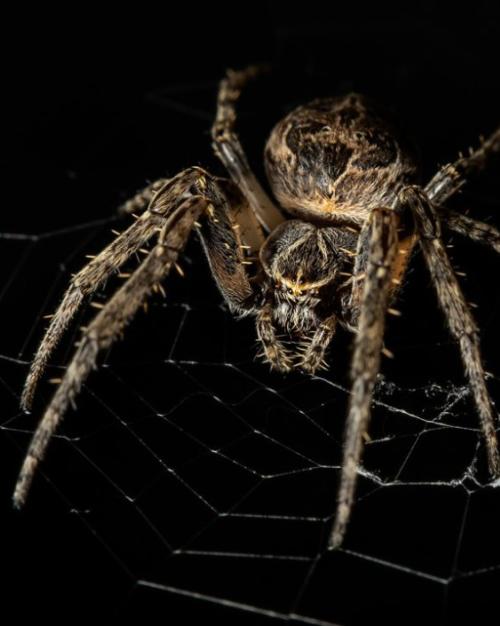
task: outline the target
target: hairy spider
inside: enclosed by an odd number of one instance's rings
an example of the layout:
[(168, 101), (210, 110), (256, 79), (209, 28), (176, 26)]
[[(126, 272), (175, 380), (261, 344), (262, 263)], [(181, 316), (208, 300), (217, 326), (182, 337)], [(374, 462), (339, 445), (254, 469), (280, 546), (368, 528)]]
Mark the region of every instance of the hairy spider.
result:
[(341, 545), (351, 511), (365, 433), (368, 427), (373, 390), (380, 363), (386, 312), (396, 312), (388, 306), (396, 295), (415, 244), (419, 243), (451, 332), (458, 343), (480, 420), (491, 476), (500, 475), (500, 460), (492, 405), (486, 386), (479, 345), (479, 334), (441, 240), (442, 225), (500, 252), (500, 232), (488, 225), (444, 208), (444, 202), (462, 187), (469, 175), (483, 168), (490, 154), (500, 151), (500, 127), (474, 151), (441, 169), (425, 186), (416, 185), (417, 169), (411, 149), (386, 114), (364, 97), (353, 93), (341, 98), (319, 99), (296, 109), (274, 126), (265, 149), (265, 166), (270, 185), (282, 208), (277, 208), (252, 173), (235, 130), (235, 105), (246, 82), (259, 74), (255, 66), (242, 71), (229, 71), (220, 85), (217, 112), (212, 131), (213, 147), (229, 173), (230, 179), (215, 178), (202, 168), (192, 167), (169, 179), (155, 181), (120, 208), (123, 214), (138, 214), (135, 221), (72, 279), (36, 353), (22, 393), (22, 408), (29, 409), (39, 380), (56, 345), (81, 304), (151, 238), (156, 242), (144, 260), (83, 330), (81, 340), (50, 403), (33, 436), (16, 485), (13, 504), (23, 505), (36, 469), (57, 426), (95, 364), (99, 352), (113, 344), (149, 294), (158, 288), (173, 266), (193, 229), (198, 232), (215, 281), (233, 313), (254, 315), (264, 358), (281, 373), (297, 368), (313, 373), (325, 364), (324, 354), (335, 333), (337, 323), (355, 332), (351, 393), (346, 425), (342, 468), (335, 520), (329, 542), (330, 549)]

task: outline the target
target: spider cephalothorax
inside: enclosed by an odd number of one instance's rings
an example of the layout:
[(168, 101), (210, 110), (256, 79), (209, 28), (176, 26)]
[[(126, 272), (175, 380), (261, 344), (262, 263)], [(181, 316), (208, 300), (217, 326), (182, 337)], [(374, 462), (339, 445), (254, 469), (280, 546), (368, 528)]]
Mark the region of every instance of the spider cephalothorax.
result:
[[(345, 284), (345, 276), (351, 274), (352, 257), (357, 237), (351, 232), (328, 226), (319, 226), (298, 220), (290, 220), (280, 225), (266, 241), (260, 250), (260, 261), (264, 271), (269, 280), (264, 283), (266, 292), (274, 299), (275, 319), (285, 328), (291, 332), (306, 332), (316, 327), (314, 320), (320, 319), (330, 307), (324, 308), (325, 302), (335, 303), (340, 282)], [(297, 314), (288, 316), (284, 311), (293, 308), (304, 309), (304, 317)]]
[[(338, 228), (297, 220), (288, 220), (276, 228), (261, 247), (260, 260), (265, 275), (263, 290), (265, 302), (272, 308), (272, 323), (277, 334), (283, 331), (298, 341), (301, 349), (295, 364), (313, 371), (318, 367), (305, 363), (302, 352), (309, 342), (314, 341), (314, 334), (325, 320), (342, 316), (341, 294), (345, 294), (346, 278), (352, 275), (352, 258), (356, 249), (357, 233), (353, 228)], [(269, 349), (264, 341), (265, 357), (278, 369), (289, 370), (290, 353), (282, 363), (268, 355), (273, 353), (273, 345)]]
[(467, 176), (483, 168), (491, 155), (500, 151), (500, 128), (475, 151), (440, 170), (425, 187), (416, 186), (417, 170), (413, 150), (391, 121), (379, 108), (360, 95), (316, 100), (289, 113), (272, 131), (265, 150), (265, 165), (270, 185), (284, 212), (273, 203), (252, 173), (234, 129), (236, 102), (245, 83), (258, 74), (258, 68), (251, 67), (241, 72), (229, 72), (220, 87), (216, 119), (212, 131), (214, 149), (229, 173), (230, 179), (215, 178), (201, 168), (192, 167), (171, 178), (152, 183), (123, 206), (121, 213), (136, 213), (136, 220), (74, 277), (34, 357), (22, 396), (22, 407), (30, 408), (36, 386), (53, 351), (81, 304), (150, 239), (156, 242), (146, 257), (82, 332), (81, 340), (56, 392), (34, 434), (16, 486), (14, 504), (23, 505), (37, 465), (43, 457), (48, 441), (95, 364), (100, 351), (111, 346), (151, 292), (161, 289), (160, 282), (169, 274), (193, 229), (199, 233), (214, 279), (233, 313), (254, 315), (265, 360), (283, 373), (295, 367), (312, 372), (325, 365), (324, 356), (339, 323), (356, 333), (351, 373), (352, 387), (345, 432), (344, 453), (336, 514), (329, 547), (337, 547), (342, 543), (353, 502), (357, 472), (363, 450), (363, 437), (368, 428), (374, 384), (379, 370), (386, 312), (393, 312), (389, 301), (396, 296), (415, 242), (419, 243), (452, 335), (457, 340), (478, 412), (491, 475), (500, 476), (500, 459), (496, 435), (496, 419), (484, 380), (478, 331), (440, 238), (444, 226), (500, 251), (500, 232), (486, 224), (446, 209), (444, 202), (463, 186)]

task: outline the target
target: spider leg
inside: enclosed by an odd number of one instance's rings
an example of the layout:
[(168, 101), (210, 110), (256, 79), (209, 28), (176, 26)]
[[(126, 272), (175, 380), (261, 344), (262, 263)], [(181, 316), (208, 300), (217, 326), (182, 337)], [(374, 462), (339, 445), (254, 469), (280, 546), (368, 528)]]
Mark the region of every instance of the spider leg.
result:
[[(354, 267), (350, 281), (351, 289), (341, 298), (342, 316), (342, 322), (349, 330), (356, 332), (361, 306), (367, 265), (369, 258), (369, 243), (371, 235), (371, 225), (368, 220), (363, 226), (358, 237)], [(417, 236), (413, 229), (399, 229), (400, 223), (398, 218), (398, 253), (395, 260), (391, 266), (391, 277), (389, 288), (389, 302), (393, 299), (400, 285), (417, 240)], [(399, 211), (395, 211), (398, 216)]]
[(42, 459), (49, 441), (67, 409), (69, 404), (73, 403), (81, 387), (91, 370), (95, 367), (98, 354), (102, 350), (110, 347), (121, 334), (127, 323), (131, 321), (138, 309), (154, 288), (170, 271), (185, 243), (196, 219), (206, 207), (207, 201), (203, 198), (195, 196), (184, 201), (169, 224), (170, 229), (162, 228), (157, 244), (138, 268), (112, 297), (83, 332), (81, 341), (66, 370), (65, 374), (32, 438), (28, 451), (18, 478), (13, 498), (14, 506), (21, 507), (24, 503), (37, 466)]
[(216, 205), (225, 202), (222, 194), (210, 175), (199, 168), (194, 167), (183, 171), (167, 181), (156, 191), (148, 210), (73, 277), (69, 287), (52, 319), (32, 362), (21, 397), (21, 405), (25, 410), (31, 407), (37, 384), (43, 373), (50, 357), (68, 326), (83, 302), (89, 297), (114, 273), (158, 231), (175, 212), (180, 203), (192, 194), (190, 189), (200, 185), (197, 193), (207, 193), (208, 184), (208, 197), (212, 197)]
[(138, 192), (131, 198), (118, 207), (117, 212), (120, 215), (124, 215), (138, 213), (142, 213), (148, 206), (157, 192), (169, 181), (165, 178), (161, 178), (151, 183)]
[(374, 385), (379, 369), (392, 268), (395, 260), (398, 245), (397, 228), (397, 217), (393, 211), (386, 209), (374, 209), (370, 215), (368, 229), (366, 256), (367, 260), (362, 294), (360, 304), (360, 311), (351, 370), (352, 388), (344, 438), (344, 447), (342, 467), (335, 520), (329, 541), (329, 549), (339, 548), (343, 540), (353, 504), (358, 469), (363, 449), (363, 436), (368, 427)]
[(314, 334), (312, 338), (307, 344), (299, 362), (296, 365), (308, 373), (314, 374), (319, 369), (327, 367), (324, 359), (325, 353), (335, 334), (337, 323), (337, 316), (332, 315), (321, 322)]
[(262, 230), (246, 200), (230, 181), (217, 178), (217, 185), (224, 194), (219, 194), (219, 200), (213, 203), (197, 231), (208, 260), (213, 275), (221, 293), (232, 311), (241, 314), (250, 313), (254, 307), (255, 293), (246, 268), (253, 265), (264, 238)]
[(485, 374), (481, 359), (478, 330), (454, 272), (441, 239), (441, 232), (439, 219), (433, 206), (423, 191), (417, 187), (408, 187), (403, 190), (403, 202), (407, 203), (414, 216), (420, 236), (420, 243), (424, 257), (435, 286), (439, 302), (446, 316), (451, 333), (459, 345), (463, 362), (469, 381), (479, 416), (487, 451), (489, 469), (492, 476), (498, 476), (500, 472), (500, 458), (495, 427), (495, 418), (490, 398), (485, 383)]
[(500, 231), (494, 227), (484, 222), (469, 217), (458, 212), (446, 209), (442, 207), (437, 207), (439, 217), (445, 227), (464, 236), (469, 238), (474, 241), (487, 246), (500, 254)]
[(246, 156), (234, 128), (236, 119), (235, 105), (246, 83), (259, 75), (267, 68), (255, 66), (251, 66), (241, 71), (228, 70), (226, 77), (221, 81), (218, 94), (216, 118), (212, 128), (213, 147), (216, 154), (222, 161), (234, 182), (242, 191), (260, 222), (267, 231), (271, 231), (280, 223), (284, 221), (282, 213), (273, 203), (262, 187), (249, 166)]
[[(193, 227), (198, 227), (214, 276), (225, 298), (236, 309), (245, 312), (253, 307), (253, 290), (245, 271), (244, 254), (248, 246), (241, 243), (243, 233), (250, 240), (259, 236), (241, 216), (252, 211), (230, 194), (224, 180), (217, 180), (200, 168), (194, 167), (183, 171), (168, 181), (157, 191), (148, 208), (127, 231), (123, 233), (74, 278), (80, 279), (71, 285), (57, 314), (59, 320), (54, 331), (56, 343), (86, 293), (82, 293), (82, 283), (91, 292), (116, 269), (146, 240), (157, 234), (158, 242), (142, 263), (105, 305), (83, 332), (81, 341), (33, 437), (16, 485), (13, 504), (19, 508), (24, 502), (37, 466), (43, 457), (50, 438), (90, 372), (94, 368), (100, 350), (108, 348), (113, 344), (146, 298), (169, 272), (184, 246)], [(47, 359), (46, 350), (54, 349), (54, 340), (43, 340), (28, 378), (26, 387), (31, 395)], [(198, 222), (203, 212), (207, 216), (202, 225)], [(243, 228), (239, 229), (238, 217), (242, 219)], [(231, 205), (235, 201), (234, 212)]]
[(25, 410), (31, 407), (37, 384), (45, 369), (51, 355), (58, 344), (62, 335), (74, 317), (84, 300), (91, 296), (112, 274), (118, 271), (120, 267), (133, 253), (138, 251), (154, 234), (163, 222), (162, 218), (157, 214), (146, 212), (120, 235), (73, 277), (67, 290), (57, 310), (52, 318), (32, 363), (23, 391), (21, 399), (21, 405)]
[(469, 176), (484, 168), (489, 158), (496, 153), (500, 153), (500, 127), (485, 140), (481, 144), (477, 150), (473, 151), (466, 157), (461, 157), (453, 163), (447, 165), (438, 172), (425, 187), (425, 191), (427, 196), (430, 201), (437, 205), (442, 205), (446, 200), (463, 186)]
[(364, 283), (368, 262), (370, 258), (370, 243), (372, 236), (373, 226), (371, 220), (367, 220), (360, 231), (357, 243), (354, 265), (351, 278), (348, 281), (351, 285), (350, 291), (341, 299), (342, 311), (342, 315), (349, 328), (355, 332), (357, 328), (360, 314), (362, 298), (364, 290)]

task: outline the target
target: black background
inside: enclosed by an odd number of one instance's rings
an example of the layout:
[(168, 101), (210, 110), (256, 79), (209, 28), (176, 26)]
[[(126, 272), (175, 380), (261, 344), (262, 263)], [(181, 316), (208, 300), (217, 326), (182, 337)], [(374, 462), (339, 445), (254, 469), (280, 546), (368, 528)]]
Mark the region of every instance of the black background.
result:
[[(451, 3), (421, 3), (397, 7), (308, 2), (296, 9), (282, 2), (252, 3), (155, 9), (124, 9), (105, 15), (102, 7), (11, 15), (4, 23), (4, 128), (2, 232), (41, 234), (68, 227), (68, 235), (36, 241), (36, 254), (0, 300), (3, 333), (0, 353), (2, 357), (1, 532), (4, 605), (22, 618), (38, 616), (58, 622), (88, 618), (109, 622), (131, 616), (146, 623), (184, 624), (207, 618), (221, 623), (268, 624), (279, 618), (136, 586), (139, 579), (159, 580), (160, 557), (153, 546), (144, 546), (110, 485), (103, 486), (61, 445), (51, 447), (45, 470), (51, 482), (38, 479), (27, 507), (21, 514), (10, 510), (10, 494), (28, 437), (50, 391), (44, 387), (32, 417), (21, 416), (15, 406), (27, 365), (44, 325), (39, 316), (53, 310), (70, 272), (109, 238), (109, 227), (96, 226), (75, 232), (73, 226), (112, 216), (113, 208), (145, 182), (195, 164), (223, 173), (210, 149), (209, 132), (217, 85), (226, 68), (272, 60), (277, 72), (261, 91), (252, 87), (241, 103), (241, 135), (255, 169), (261, 175), (260, 152), (267, 133), (284, 112), (309, 97), (355, 90), (369, 93), (396, 110), (420, 148), (424, 177), (495, 127), (500, 117), (498, 77), (500, 26), (496, 3), (477, 2), (463, 10)], [(368, 539), (380, 536), (379, 558), (399, 563), (398, 553), (425, 546), (425, 563), (412, 569), (441, 572), (442, 546), (449, 539), (452, 553), (457, 544), (456, 532), (466, 532), (459, 545), (462, 569), (486, 569), (484, 576), (460, 577), (460, 564), (448, 585), (382, 568), (373, 572), (343, 555), (331, 565), (324, 553), (300, 613), (342, 624), (393, 623), (456, 624), (473, 617), (486, 624), (489, 596), (500, 584), (500, 551), (497, 534), (500, 511), (498, 490), (480, 489), (470, 518), (456, 509), (456, 490), (386, 493), (355, 517), (346, 547), (370, 555)], [(392, 323), (386, 344), (397, 354), (394, 362), (383, 362), (386, 378), (404, 387), (462, 382), (460, 362), (447, 336), (419, 258), (402, 300), (403, 318)], [(301, 384), (303, 404), (319, 390), (297, 376), (286, 382), (251, 360), (255, 346), (251, 321), (234, 322), (218, 307), (220, 300), (195, 243), (187, 248), (188, 281), (174, 278), (168, 296), (209, 311), (205, 317), (198, 314), (183, 349), (197, 358), (220, 354), (220, 330), (230, 336), (233, 361), (244, 360), (262, 388), (284, 389)], [(487, 368), (493, 372), (492, 393), (498, 395), (499, 258), (457, 238), (454, 264), (469, 273), (463, 288), (477, 304)], [(471, 462), (471, 443), (441, 439), (421, 452), (406, 480), (425, 481), (430, 462), (434, 480), (450, 481)], [(154, 307), (150, 319), (143, 315), (111, 357), (116, 364), (159, 354), (172, 340), (160, 306)], [(500, 185), (498, 160), (479, 181), (473, 181), (453, 204), (499, 226)], [(87, 418), (94, 393), (122, 416), (131, 411), (127, 394), (119, 397), (105, 374), (91, 378), (92, 393), (81, 397), (78, 414), (69, 416), (68, 436), (80, 432), (74, 423)], [(153, 404), (167, 400), (176, 383), (145, 368), (140, 386)], [(14, 247), (2, 240), (2, 284), (6, 285), (19, 265), (26, 241)], [(345, 385), (349, 354), (348, 338), (340, 336), (335, 352), (335, 364), (327, 378)], [(255, 552), (278, 552), (262, 524), (251, 546)], [(261, 605), (286, 615), (291, 609), (271, 589)], [(174, 536), (184, 524), (195, 533), (197, 509), (176, 517)], [(203, 400), (189, 409), (216, 423), (218, 410)], [(317, 493), (330, 515), (334, 475)], [(252, 566), (235, 561), (235, 578), (245, 566), (241, 585), (254, 585)], [(240, 595), (237, 584), (214, 590), (212, 595), (237, 600)], [(93, 459), (97, 456), (109, 436), (93, 438), (85, 452)], [(284, 568), (279, 586), (297, 585), (292, 570)], [(404, 407), (425, 411), (422, 399), (402, 398)], [(81, 513), (84, 502), (94, 502), (98, 521)], [(475, 417), (467, 402), (460, 417), (473, 426)], [(207, 370), (205, 379), (223, 386), (224, 377)], [(192, 571), (186, 572), (184, 588), (197, 590)], [(481, 450), (477, 470), (480, 481), (486, 478)], [(368, 450), (365, 464), (384, 468)], [(168, 314), (174, 329), (180, 322), (175, 309)], [(228, 491), (234, 478), (219, 475)], [(62, 364), (68, 353), (63, 351), (53, 363)], [(333, 430), (338, 443), (342, 426), (337, 423)], [(142, 460), (128, 457), (131, 469)], [(253, 406), (257, 415), (268, 401)], [(107, 497), (112, 504), (98, 510)]]

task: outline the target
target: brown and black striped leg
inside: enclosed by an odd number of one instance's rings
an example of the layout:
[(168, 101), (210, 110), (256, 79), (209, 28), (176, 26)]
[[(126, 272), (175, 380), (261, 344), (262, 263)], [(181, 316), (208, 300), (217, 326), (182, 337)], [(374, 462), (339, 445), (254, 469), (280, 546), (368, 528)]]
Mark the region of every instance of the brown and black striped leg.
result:
[(397, 226), (397, 217), (393, 211), (385, 209), (376, 209), (370, 214), (368, 230), (367, 260), (360, 305), (360, 311), (351, 370), (352, 386), (344, 438), (344, 449), (337, 506), (334, 524), (329, 540), (329, 549), (338, 548), (342, 543), (350, 516), (353, 503), (357, 479), (357, 474), (363, 451), (363, 437), (368, 428), (371, 412), (371, 405), (375, 381), (379, 370), (389, 292), (391, 277), (398, 247)]
[(141, 213), (146, 210), (156, 193), (170, 180), (166, 178), (161, 178), (149, 184), (128, 200), (118, 207), (117, 211), (119, 215), (123, 215)]
[(119, 271), (120, 267), (152, 237), (160, 226), (164, 223), (164, 218), (157, 214), (145, 211), (139, 219), (124, 231), (100, 253), (72, 278), (69, 286), (58, 308), (53, 316), (32, 362), (24, 387), (21, 398), (21, 405), (26, 411), (31, 407), (37, 384), (45, 369), (49, 359), (75, 315), (84, 301), (88, 299), (100, 288), (111, 275)]
[(120, 336), (125, 326), (132, 320), (138, 309), (155, 287), (169, 272), (185, 244), (194, 223), (207, 204), (205, 199), (197, 197), (186, 200), (179, 208), (169, 225), (169, 229), (162, 228), (156, 245), (139, 267), (105, 305), (83, 332), (80, 343), (67, 368), (65, 374), (33, 436), (17, 481), (13, 498), (14, 504), (18, 509), (24, 504), (37, 466), (43, 458), (50, 439), (64, 415), (69, 405), (73, 403), (88, 375), (95, 366), (99, 352), (110, 347)]
[[(148, 208), (141, 216), (74, 276), (56, 312), (52, 317), (48, 328), (36, 353), (26, 380), (21, 399), (21, 405), (25, 410), (31, 407), (37, 384), (45, 369), (49, 359), (81, 305), (95, 293), (113, 273), (117, 273), (123, 264), (162, 228), (166, 227), (181, 203), (193, 195), (200, 194), (209, 202), (209, 218), (217, 209), (222, 223), (226, 223), (225, 213), (230, 213), (231, 209), (224, 186), (202, 169), (194, 167), (183, 171), (167, 181), (156, 191)], [(242, 302), (249, 292), (248, 281), (244, 275), (243, 244), (235, 231), (233, 239), (238, 242), (237, 260), (242, 262), (241, 266), (233, 264), (235, 271), (229, 275), (227, 269), (220, 269), (219, 274), (223, 282), (222, 273), (226, 272), (228, 284), (239, 283), (239, 292), (235, 294), (235, 298)], [(252, 235), (254, 239), (258, 236), (248, 227), (244, 231), (248, 239)], [(242, 214), (243, 208), (235, 206), (236, 218)], [(208, 248), (215, 251), (217, 236)], [(223, 295), (227, 295), (230, 289), (225, 290), (221, 288)], [(221, 238), (221, 246), (226, 248)], [(217, 272), (214, 272), (219, 283)]]
[(150, 239), (165, 223), (186, 196), (186, 192), (194, 184), (205, 179), (209, 175), (199, 168), (191, 168), (180, 173), (161, 186), (154, 196), (155, 202), (130, 226), (74, 276), (58, 308), (52, 318), (32, 363), (24, 387), (21, 398), (21, 406), (27, 410), (31, 407), (37, 384), (45, 369), (51, 355), (82, 304), (96, 292), (112, 274), (118, 272), (121, 266)]
[(425, 192), (417, 187), (407, 187), (402, 193), (401, 201), (408, 205), (414, 216), (424, 257), (435, 287), (440, 305), (445, 314), (450, 331), (460, 346), (461, 355), (478, 412), (487, 452), (489, 469), (492, 476), (500, 476), (500, 458), (496, 433), (496, 418), (485, 382), (485, 375), (481, 358), (478, 330), (454, 272), (441, 239), (440, 222), (432, 204), (428, 199)]
[(482, 142), (478, 149), (471, 151), (470, 155), (466, 157), (461, 157), (453, 163), (447, 165), (438, 172), (425, 187), (425, 191), (428, 199), (436, 205), (443, 205), (447, 199), (460, 189), (467, 181), (468, 177), (483, 169), (492, 156), (500, 153), (500, 128), (499, 128)]
[(207, 211), (197, 230), (213, 275), (221, 293), (232, 311), (241, 314), (249, 313), (254, 307), (255, 293), (248, 276), (256, 273), (253, 267), (264, 238), (263, 232), (246, 200), (230, 181), (218, 179), (217, 183), (220, 189), (224, 192), (224, 196)]
[[(342, 318), (343, 324), (351, 331), (356, 332), (360, 311), (367, 265), (369, 260), (372, 231), (371, 222), (367, 220), (360, 231), (354, 257), (354, 265), (351, 277), (346, 281), (345, 286), (350, 288), (348, 292), (347, 288), (341, 298)], [(416, 237), (413, 231), (401, 232), (398, 226), (398, 254), (391, 268), (391, 278), (389, 288), (389, 300), (391, 300), (399, 287), (414, 247)], [(395, 217), (399, 225), (399, 216), (396, 211)], [(388, 309), (389, 313), (399, 314), (392, 309)]]
[[(95, 363), (99, 352), (113, 344), (149, 294), (160, 287), (160, 281), (166, 277), (184, 246), (193, 228), (199, 227), (212, 270), (222, 292), (233, 307), (241, 312), (251, 309), (253, 292), (246, 274), (244, 255), (247, 246), (243, 244), (236, 219), (243, 216), (245, 209), (237, 200), (233, 209), (230, 205), (235, 196), (228, 197), (227, 181), (219, 181), (200, 168), (194, 167), (183, 171), (163, 185), (155, 194), (147, 210), (122, 234), (75, 276), (39, 348), (27, 379), (23, 397), (25, 404), (30, 404), (37, 382), (55, 346), (83, 299), (91, 293), (136, 250), (155, 235), (157, 242), (144, 261), (128, 278), (124, 284), (102, 308), (83, 333), (78, 347), (33, 437), (16, 486), (13, 503), (19, 508), (24, 502), (36, 468), (44, 453), (50, 439), (70, 404), (74, 404), (76, 396)], [(243, 219), (245, 226), (241, 229), (249, 240), (258, 236)]]
[(364, 224), (359, 234), (356, 247), (356, 252), (353, 257), (354, 263), (352, 274), (346, 284), (350, 283), (350, 291), (341, 299), (343, 317), (348, 326), (351, 330), (356, 331), (358, 323), (367, 265), (368, 263), (371, 243), (372, 231), (373, 227), (371, 221), (367, 220)]
[(235, 184), (240, 188), (263, 227), (270, 233), (279, 224), (284, 221), (284, 217), (265, 192), (249, 166), (246, 156), (235, 131), (236, 114), (235, 106), (246, 83), (259, 75), (266, 68), (251, 66), (241, 71), (228, 70), (226, 77), (221, 81), (218, 94), (216, 118), (212, 128), (213, 147), (217, 156), (221, 159)]
[(500, 231), (494, 227), (484, 222), (469, 217), (458, 212), (446, 209), (442, 207), (437, 207), (438, 214), (443, 226), (450, 230), (488, 247), (500, 254)]

